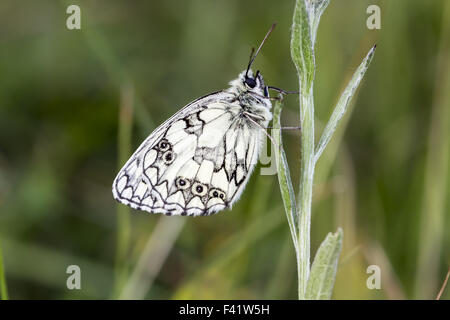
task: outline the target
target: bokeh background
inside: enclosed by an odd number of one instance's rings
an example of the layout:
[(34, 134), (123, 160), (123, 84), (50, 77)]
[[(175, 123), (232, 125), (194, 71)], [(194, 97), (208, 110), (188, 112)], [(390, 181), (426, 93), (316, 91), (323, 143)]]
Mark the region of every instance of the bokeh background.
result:
[[(290, 54), (290, 30), (294, 1), (178, 1), (23, 1), (3, 0), (0, 4), (0, 241), (9, 295), (13, 299), (107, 299), (111, 298), (164, 299), (296, 299), (296, 278), (294, 251), (275, 175), (260, 175), (260, 164), (235, 208), (207, 218), (168, 217), (141, 213), (117, 204), (112, 198), (111, 183), (121, 165), (150, 132), (189, 101), (225, 87), (246, 66), (251, 46), (257, 46), (274, 20), (279, 24), (255, 62), (269, 84), (296, 91), (297, 80)], [(343, 227), (344, 241), (334, 293), (335, 299), (435, 299), (450, 264), (449, 210), (450, 84), (450, 0), (332, 0), (322, 19), (317, 37), (316, 110), (318, 138), (344, 85), (369, 49), (377, 42), (377, 52), (352, 106), (318, 165), (314, 189), (312, 231), (312, 254), (329, 232)], [(299, 132), (285, 131), (284, 142), (294, 180), (298, 182)], [(298, 98), (287, 96), (282, 117), (285, 125), (298, 124)], [(77, 264), (81, 268), (82, 290), (66, 289), (66, 267)], [(381, 30), (366, 29), (366, 8), (373, 3), (381, 7)], [(66, 30), (67, 5), (80, 5), (82, 30)], [(366, 285), (368, 265), (379, 265), (382, 277), (381, 290), (369, 290)], [(448, 288), (442, 298), (450, 298)]]

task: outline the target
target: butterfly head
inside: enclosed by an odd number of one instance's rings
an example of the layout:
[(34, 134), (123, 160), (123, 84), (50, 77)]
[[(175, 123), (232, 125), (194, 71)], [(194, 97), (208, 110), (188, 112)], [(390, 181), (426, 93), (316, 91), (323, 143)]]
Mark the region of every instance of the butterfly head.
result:
[(248, 93), (253, 93), (257, 96), (264, 97), (269, 97), (268, 92), (268, 88), (265, 84), (262, 75), (258, 70), (254, 75), (252, 70), (245, 70), (239, 74), (238, 78), (230, 82), (230, 91), (238, 95)]
[(246, 70), (240, 74), (239, 79), (239, 80), (242, 84), (243, 90), (253, 92), (259, 95), (264, 95), (262, 96), (268, 97), (268, 89), (264, 82), (263, 78), (259, 70), (257, 71), (255, 75), (254, 76), (252, 70)]
[(274, 23), (265, 36), (263, 40), (256, 51), (252, 49), (250, 56), (249, 62), (246, 70), (245, 70), (239, 75), (238, 79), (234, 80), (230, 83), (231, 87), (231, 90), (235, 90), (239, 94), (244, 92), (248, 93), (252, 93), (264, 97), (269, 98), (268, 88), (265, 84), (262, 76), (258, 69), (254, 75), (251, 67), (261, 49), (268, 37), (275, 27), (276, 23)]
[(256, 51), (256, 53), (253, 48), (250, 55), (249, 63), (246, 70), (240, 74), (239, 79), (243, 84), (247, 92), (253, 92), (264, 97), (268, 97), (268, 89), (265, 85), (262, 76), (258, 70), (254, 76), (253, 71), (250, 69), (254, 61), (261, 49), (268, 37), (275, 27), (277, 23), (274, 23), (265, 36), (263, 40)]

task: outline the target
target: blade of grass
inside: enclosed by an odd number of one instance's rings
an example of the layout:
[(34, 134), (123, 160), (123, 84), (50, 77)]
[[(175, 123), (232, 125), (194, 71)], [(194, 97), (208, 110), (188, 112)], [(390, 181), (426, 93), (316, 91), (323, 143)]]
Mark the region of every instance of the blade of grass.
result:
[[(115, 280), (114, 295), (118, 296), (128, 276), (128, 267), (127, 258), (130, 240), (130, 209), (127, 207), (118, 203), (117, 208), (117, 236), (115, 270)], [(133, 89), (129, 84), (125, 84), (121, 89), (121, 97), (119, 115), (118, 144), (118, 166), (119, 170), (127, 160), (131, 151), (132, 128), (133, 116)]]
[(323, 131), (322, 135), (317, 145), (314, 158), (314, 161), (317, 162), (330, 140), (334, 133), (339, 122), (342, 118), (346, 112), (348, 107), (349, 103), (354, 95), (356, 90), (361, 82), (372, 60), (376, 47), (375, 45), (369, 52), (363, 61), (359, 66), (339, 99), (337, 104), (334, 109), (332, 114)]
[(0, 300), (7, 300), (9, 299), (6, 281), (4, 264), (3, 259), (2, 245), (0, 241)]
[(443, 283), (439, 292), (436, 298), (436, 300), (440, 300), (445, 289), (450, 275), (450, 268), (449, 268)]
[(235, 234), (217, 248), (217, 254), (212, 256), (186, 280), (184, 284), (180, 285), (173, 296), (173, 299), (190, 299), (194, 298), (190, 294), (191, 290), (209, 270), (216, 270), (224, 267), (245, 250), (255, 243), (262, 239), (268, 234), (279, 226), (280, 226), (283, 220), (278, 213), (282, 208), (278, 206), (256, 219), (243, 230)]
[(424, 189), (420, 228), (418, 263), (415, 284), (415, 296), (419, 299), (430, 299), (434, 296), (438, 286), (440, 258), (444, 239), (446, 205), (448, 201), (447, 193), (450, 152), (450, 74), (450, 63), (448, 58), (450, 54), (450, 3), (446, 2), (443, 12), (441, 42), (437, 61), (435, 86), (428, 144), (428, 149), (426, 161)]
[(186, 221), (185, 217), (161, 217), (151, 234), (135, 268), (128, 279), (120, 296), (120, 299), (143, 299), (151, 287), (156, 276), (159, 272), (181, 231)]
[(406, 295), (403, 287), (385, 250), (381, 244), (375, 240), (367, 239), (362, 241), (366, 243), (364, 246), (363, 253), (367, 262), (367, 265), (378, 265), (382, 271), (382, 276), (381, 280), (382, 284), (382, 288), (385, 294), (389, 300), (406, 300)]

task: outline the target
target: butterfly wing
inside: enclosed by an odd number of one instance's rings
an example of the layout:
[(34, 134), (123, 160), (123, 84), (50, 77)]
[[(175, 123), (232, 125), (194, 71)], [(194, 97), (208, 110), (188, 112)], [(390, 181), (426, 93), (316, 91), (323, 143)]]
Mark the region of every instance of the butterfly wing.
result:
[(241, 117), (242, 108), (236, 100), (236, 95), (228, 92), (217, 92), (201, 98), (189, 104), (156, 129), (141, 145), (120, 171), (113, 183), (113, 195), (116, 200), (133, 208), (155, 213), (162, 213), (168, 215), (209, 215), (231, 206), (240, 196), (257, 161), (262, 135), (261, 129), (253, 126)]

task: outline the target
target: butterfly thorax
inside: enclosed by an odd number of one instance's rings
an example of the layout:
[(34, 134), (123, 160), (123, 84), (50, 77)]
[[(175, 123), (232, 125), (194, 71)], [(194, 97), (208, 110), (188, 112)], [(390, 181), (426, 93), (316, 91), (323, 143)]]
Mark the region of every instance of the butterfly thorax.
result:
[[(253, 77), (253, 73), (250, 69), (247, 73), (245, 69), (238, 77), (238, 78), (230, 82), (230, 87), (225, 91), (236, 95), (236, 100), (242, 109), (241, 114), (244, 116), (249, 116), (261, 125), (265, 127), (272, 118), (271, 110), (272, 106), (268, 94), (262, 75), (258, 72), (256, 77)], [(251, 82), (247, 79), (253, 80)]]

